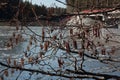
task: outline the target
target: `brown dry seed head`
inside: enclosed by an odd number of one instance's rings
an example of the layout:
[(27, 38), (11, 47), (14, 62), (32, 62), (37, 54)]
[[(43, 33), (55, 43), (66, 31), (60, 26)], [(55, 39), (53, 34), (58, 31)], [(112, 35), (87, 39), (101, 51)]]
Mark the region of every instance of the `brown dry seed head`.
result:
[(58, 64), (60, 68), (63, 66), (64, 62), (64, 60), (63, 62), (61, 58), (58, 58)]
[(28, 61), (30, 64), (33, 60), (33, 58), (31, 57), (30, 58), (29, 56)]
[(70, 53), (70, 47), (68, 42), (65, 42), (66, 49), (67, 53)]
[(23, 65), (21, 64), (17, 65), (20, 67), (18, 68), (22, 68)]
[(27, 51), (30, 51), (30, 46), (27, 46)]
[(63, 37), (61, 33), (60, 36), (61, 39)]
[(41, 44), (40, 43), (40, 48), (43, 49), (43, 45)]
[(15, 59), (14, 62), (14, 66), (17, 66), (17, 63)]
[(12, 58), (8, 57), (8, 62), (9, 66), (11, 63), (11, 59)]
[(45, 42), (44, 45), (44, 50), (47, 51), (48, 49), (48, 42)]
[(37, 43), (37, 41), (34, 37), (34, 43), (38, 44)]
[(116, 50), (116, 47), (114, 45), (111, 49), (111, 53), (114, 54)]
[(32, 40), (30, 40), (29, 43), (29, 45), (32, 45)]
[(83, 55), (83, 51), (79, 50), (81, 51), (78, 51), (78, 53), (80, 57), (80, 59)]
[(9, 70), (6, 70), (5, 69), (4, 74), (7, 78), (9, 76), (8, 71)]
[(1, 80), (3, 80), (1, 76), (0, 79)]
[(19, 40), (17, 36), (15, 42), (16, 40), (16, 44), (18, 44), (18, 40)]
[(76, 40), (73, 40), (73, 45), (76, 50), (77, 48), (77, 44)]
[(11, 73), (13, 74), (14, 73), (14, 69), (11, 69)]
[(45, 34), (44, 29), (42, 29), (42, 39), (43, 43), (44, 41)]
[(58, 39), (57, 38), (54, 34), (53, 39), (54, 40)]
[(42, 60), (42, 57), (43, 53), (41, 52), (40, 51), (39, 56)]
[(33, 40), (33, 36), (30, 36), (30, 40)]
[(20, 27), (16, 26), (16, 30), (19, 30), (19, 28)]
[(24, 64), (24, 60), (25, 59), (21, 58), (21, 63), (22, 67)]
[(73, 32), (73, 29), (70, 29), (70, 33), (72, 36)]

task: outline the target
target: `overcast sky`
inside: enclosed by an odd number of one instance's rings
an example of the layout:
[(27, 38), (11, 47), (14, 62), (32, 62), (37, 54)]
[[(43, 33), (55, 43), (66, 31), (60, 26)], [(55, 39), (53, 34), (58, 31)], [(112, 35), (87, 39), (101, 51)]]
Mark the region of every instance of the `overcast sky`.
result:
[[(53, 6), (64, 7), (65, 8), (66, 6), (58, 2), (56, 0), (32, 0), (32, 2), (33, 4), (38, 4), (38, 5), (44, 4), (45, 6), (47, 6), (47, 7), (53, 7)], [(65, 2), (65, 0), (59, 0), (63, 2)], [(31, 1), (31, 0), (26, 0), (26, 1)], [(25, 0), (24, 0), (25, 1)], [(55, 5), (54, 5), (55, 4)]]

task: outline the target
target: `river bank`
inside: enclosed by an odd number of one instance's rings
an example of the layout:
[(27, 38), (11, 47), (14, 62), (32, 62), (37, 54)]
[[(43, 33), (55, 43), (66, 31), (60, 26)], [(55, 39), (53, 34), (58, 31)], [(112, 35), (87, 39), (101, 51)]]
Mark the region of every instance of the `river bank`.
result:
[[(36, 21), (22, 21), (24, 22), (19, 22), (20, 25), (25, 26), (27, 25), (32, 26), (36, 26), (34, 27), (39, 26), (54, 26), (59, 24), (59, 22), (54, 22), (50, 21), (52, 22), (44, 21), (38, 21), (40, 22)], [(0, 21), (0, 26), (16, 26), (16, 23), (15, 22), (5, 21)]]
[[(11, 25), (9, 21), (0, 21), (0, 26), (12, 26), (13, 27), (17, 25), (14, 23), (12, 23)], [(22, 25), (25, 26), (23, 25), (27, 24), (31, 26), (36, 26), (40, 25), (36, 22), (28, 22), (24, 23), (23, 21)]]
[(9, 22), (7, 21), (0, 21), (0, 26), (9, 26)]

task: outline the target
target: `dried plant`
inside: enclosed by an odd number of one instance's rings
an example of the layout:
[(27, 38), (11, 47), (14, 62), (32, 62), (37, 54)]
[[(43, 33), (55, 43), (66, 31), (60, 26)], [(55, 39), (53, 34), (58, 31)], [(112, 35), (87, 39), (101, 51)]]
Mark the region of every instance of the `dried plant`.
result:
[[(26, 47), (25, 51), (17, 56), (13, 57), (14, 56), (8, 56), (7, 59), (1, 58), (0, 64), (1, 66), (0, 73), (1, 71), (0, 76), (3, 75), (6, 77), (10, 77), (10, 73), (13, 74), (20, 73), (18, 74), (20, 75), (16, 76), (15, 75), (16, 79), (21, 78), (21, 74), (24, 74), (24, 70), (28, 76), (24, 78), (26, 78), (26, 80), (31, 80), (33, 76), (35, 76), (41, 79), (47, 78), (47, 77), (51, 78), (51, 76), (55, 76), (55, 79), (66, 79), (90, 79), (103, 80), (112, 79), (119, 80), (120, 76), (115, 74), (108, 74), (113, 71), (120, 71), (120, 67), (119, 64), (120, 60), (117, 56), (117, 58), (113, 57), (118, 53), (119, 49), (119, 40), (111, 39), (111, 37), (107, 35), (108, 36), (103, 36), (101, 33), (101, 29), (103, 29), (107, 30), (109, 34), (115, 37), (120, 37), (120, 36), (109, 31), (108, 27), (101, 26), (105, 23), (100, 22), (90, 25), (86, 27), (86, 25), (82, 23), (82, 19), (84, 19), (79, 16), (85, 15), (84, 16), (92, 14), (102, 13), (104, 12), (88, 13), (80, 13), (78, 7), (74, 6), (75, 5), (66, 4), (60, 1), (61, 0), (55, 0), (63, 4), (68, 5), (74, 7), (76, 10), (78, 14), (72, 14), (71, 18), (69, 13), (68, 17), (63, 19), (62, 21), (57, 23), (54, 22), (44, 21), (48, 24), (42, 24), (33, 7), (31, 5), (30, 7), (35, 17), (35, 19), (33, 22), (37, 22), (41, 26), (42, 26), (39, 31), (39, 35), (36, 31), (34, 31), (29, 25), (33, 23), (31, 22), (27, 24), (27, 21), (25, 25), (18, 24), (19, 22), (18, 16), (19, 10), (17, 12), (15, 16), (16, 31), (14, 31), (7, 43), (7, 47), (13, 47), (10, 49), (14, 49), (15, 47), (26, 40), (27, 44)], [(73, 25), (75, 20), (70, 22), (72, 23), (69, 25), (66, 24), (71, 20), (72, 20), (73, 16), (77, 18), (78, 16), (78, 22), (75, 22), (78, 24)], [(97, 66), (97, 69), (93, 67), (96, 64), (103, 64), (108, 66), (108, 68), (107, 69), (101, 68), (101, 66)], [(107, 43), (113, 43), (113, 42), (117, 43), (117, 47), (116, 45), (111, 45), (110, 44), (109, 49), (105, 46), (109, 44)], [(106, 12), (109, 12), (115, 10), (119, 8), (113, 7), (115, 8)], [(108, 55), (110, 57), (101, 57), (100, 55), (104, 56)], [(26, 32), (30, 30), (30, 33)], [(112, 64), (115, 63), (119, 65)], [(89, 70), (86, 69), (87, 66)], [(94, 61), (89, 61), (89, 60), (93, 60)], [(42, 78), (42, 76), (46, 77)], [(2, 78), (0, 78), (0, 80), (2, 80)], [(24, 9), (21, 10), (24, 11)], [(93, 62), (96, 61), (96, 63)], [(65, 23), (60, 23), (63, 22)], [(21, 27), (22, 29), (19, 28)], [(103, 71), (105, 70), (106, 72)]]

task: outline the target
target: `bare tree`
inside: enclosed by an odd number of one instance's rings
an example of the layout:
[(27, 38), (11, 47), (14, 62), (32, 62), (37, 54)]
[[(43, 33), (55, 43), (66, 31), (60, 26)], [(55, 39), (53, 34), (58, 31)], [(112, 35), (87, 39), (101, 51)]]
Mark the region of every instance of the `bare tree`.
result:
[[(0, 72), (0, 79), (3, 80), (10, 78), (11, 75), (14, 75), (14, 79), (19, 80), (23, 79), (26, 80), (33, 80), (35, 76), (36, 77), (35, 79), (65, 79), (88, 79), (103, 80), (112, 79), (119, 80), (120, 78), (119, 73), (120, 69), (119, 65), (120, 61), (119, 57), (115, 57), (113, 56), (118, 54), (119, 48), (118, 44), (120, 43), (119, 40), (116, 40), (110, 36), (119, 37), (119, 34), (116, 34), (112, 32), (106, 27), (103, 25), (105, 24), (96, 20), (95, 19), (95, 23), (90, 25), (83, 24), (83, 17), (80, 16), (83, 15), (88, 15), (90, 14), (79, 13), (78, 8), (73, 5), (72, 7), (74, 7), (78, 12), (78, 16), (68, 17), (64, 19), (58, 23), (54, 23), (54, 24), (47, 21), (46, 22), (47, 26), (39, 28), (40, 29), (39, 33), (33, 30), (28, 26), (33, 23), (31, 22), (28, 24), (21, 25), (18, 19), (19, 11), (20, 10), (17, 11), (15, 16), (14, 21), (16, 25), (16, 30), (13, 34), (11, 38), (9, 40), (7, 44), (7, 47), (12, 49), (21, 42), (22, 42), (27, 38), (23, 36), (29, 36), (28, 39), (28, 44), (25, 51), (17, 57), (9, 56), (6, 58), (1, 58), (0, 65), (1, 65)], [(31, 6), (32, 11), (35, 16), (36, 21), (40, 26), (44, 26), (40, 21), (33, 7)], [(108, 33), (106, 36), (102, 35), (101, 30), (104, 29), (108, 31)], [(114, 9), (107, 11), (107, 12), (116, 10), (119, 7), (115, 7)], [(110, 43), (109, 47), (106, 47), (107, 43)], [(99, 12), (95, 13), (89, 13), (91, 14), (95, 14), (100, 13), (102, 12)], [(58, 0), (55, 1), (57, 1), (64, 4), (66, 4)], [(118, 74), (113, 74), (111, 73), (118, 72)], [(25, 77), (21, 78), (22, 75), (26, 75)], [(30, 31), (32, 33), (28, 33), (26, 30)], [(117, 42), (117, 46), (111, 44), (116, 44)], [(69, 22), (69, 25), (65, 25), (68, 24)], [(77, 23), (74, 25), (72, 24)], [(105, 56), (108, 55), (108, 57)]]

